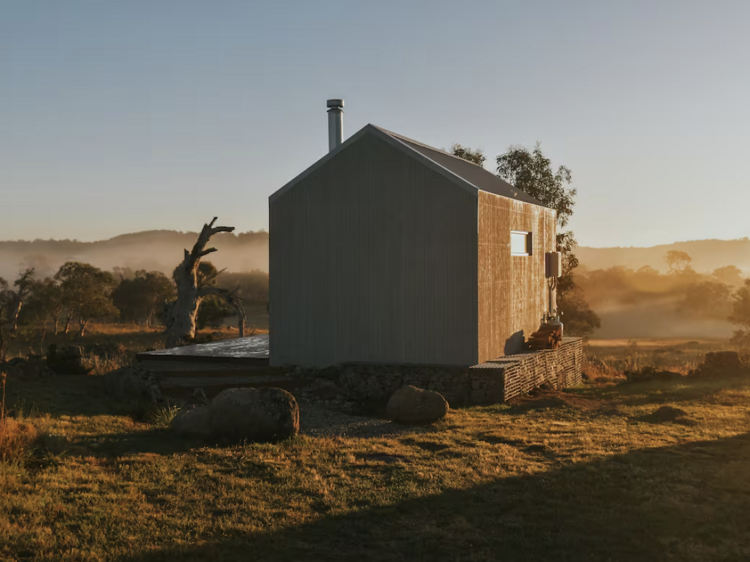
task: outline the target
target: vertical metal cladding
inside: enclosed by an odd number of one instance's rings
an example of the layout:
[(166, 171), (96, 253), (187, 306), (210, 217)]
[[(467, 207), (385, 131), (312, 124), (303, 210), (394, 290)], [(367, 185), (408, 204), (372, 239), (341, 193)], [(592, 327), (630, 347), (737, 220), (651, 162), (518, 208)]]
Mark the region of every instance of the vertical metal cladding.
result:
[[(525, 337), (538, 328), (546, 308), (547, 289), (544, 274), (544, 254), (548, 251), (554, 251), (556, 226), (554, 210), (480, 191), (478, 195), (478, 361), (483, 362), (500, 356), (518, 352)], [(527, 231), (532, 233), (533, 252), (530, 256), (510, 255), (510, 231)]]
[(477, 318), (477, 197), (374, 135), (366, 135), (331, 158), (270, 203), (270, 296), (271, 364), (324, 365), (349, 362), (405, 364), (472, 365), (478, 361)]

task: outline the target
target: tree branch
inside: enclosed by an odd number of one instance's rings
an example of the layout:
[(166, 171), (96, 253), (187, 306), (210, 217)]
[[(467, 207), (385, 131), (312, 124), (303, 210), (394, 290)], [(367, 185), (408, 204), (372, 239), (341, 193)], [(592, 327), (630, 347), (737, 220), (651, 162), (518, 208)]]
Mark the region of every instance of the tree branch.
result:
[(186, 248), (185, 252), (184, 267), (188, 270), (194, 268), (200, 258), (210, 253), (217, 251), (215, 248), (204, 249), (211, 237), (218, 233), (227, 232), (233, 232), (236, 228), (227, 226), (214, 226), (218, 217), (214, 217), (211, 222), (204, 225), (194, 246), (190, 253)]
[(240, 337), (244, 337), (244, 327), (246, 319), (246, 312), (242, 303), (242, 299), (237, 294), (237, 290), (233, 291), (218, 287), (211, 286), (200, 288), (198, 292), (199, 299), (211, 295), (218, 296), (222, 298), (235, 309), (239, 317), (239, 326)]

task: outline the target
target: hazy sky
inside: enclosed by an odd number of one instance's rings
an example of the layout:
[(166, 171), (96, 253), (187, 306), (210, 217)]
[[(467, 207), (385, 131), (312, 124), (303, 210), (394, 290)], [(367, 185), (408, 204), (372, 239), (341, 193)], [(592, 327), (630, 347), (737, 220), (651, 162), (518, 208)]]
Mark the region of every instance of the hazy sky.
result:
[(267, 228), (267, 196), (327, 152), (326, 98), (345, 97), (345, 137), (370, 122), (440, 148), (458, 142), (485, 150), (491, 170), (495, 156), (512, 144), (532, 145), (537, 140), (554, 163), (570, 167), (579, 195), (572, 226), (583, 246), (647, 245), (692, 239), (750, 236), (750, 5), (749, 1), (543, 2), (400, 1), (56, 0), (0, 0), (0, 183), (3, 199), (0, 239), (67, 238), (93, 240), (145, 229), (196, 230), (214, 215), (241, 231)]

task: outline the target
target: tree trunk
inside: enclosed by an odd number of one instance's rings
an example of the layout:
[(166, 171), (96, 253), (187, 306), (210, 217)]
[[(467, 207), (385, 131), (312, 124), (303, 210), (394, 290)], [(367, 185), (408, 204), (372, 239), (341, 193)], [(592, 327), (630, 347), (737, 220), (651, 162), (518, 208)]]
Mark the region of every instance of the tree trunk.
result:
[(57, 336), (58, 330), (59, 317), (60, 313), (59, 312), (55, 312), (52, 317), (53, 321), (53, 334)]
[(70, 325), (72, 318), (72, 314), (68, 312), (66, 312), (66, 322), (63, 330), (63, 334), (68, 334)]
[(15, 302), (11, 311), (10, 318), (10, 328), (13, 333), (17, 331), (18, 320), (23, 303), (19, 297)]
[(183, 262), (175, 270), (173, 276), (177, 289), (177, 297), (175, 301), (165, 304), (166, 347), (174, 347), (188, 339), (194, 338), (196, 329), (196, 318), (201, 299), (208, 294), (224, 294), (220, 291), (232, 294), (228, 291), (209, 287), (198, 288), (197, 271), (201, 258), (217, 250), (213, 248), (204, 249), (212, 236), (221, 232), (233, 232), (234, 228), (222, 226), (214, 227), (216, 216), (209, 224), (205, 224), (191, 252), (185, 249)]
[(245, 337), (245, 331), (246, 313), (244, 309), (240, 303), (239, 307), (235, 307), (238, 313), (238, 321), (239, 337)]
[(79, 318), (79, 327), (78, 338), (82, 338), (84, 336), (86, 325), (87, 327), (88, 320), (84, 320), (83, 318)]

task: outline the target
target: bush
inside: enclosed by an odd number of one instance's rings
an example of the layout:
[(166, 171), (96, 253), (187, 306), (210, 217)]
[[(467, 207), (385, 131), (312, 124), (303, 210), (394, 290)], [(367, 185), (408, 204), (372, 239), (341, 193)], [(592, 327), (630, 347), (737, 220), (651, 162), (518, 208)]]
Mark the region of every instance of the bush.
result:
[(37, 437), (37, 431), (32, 425), (16, 421), (15, 419), (7, 417), (0, 421), (0, 462), (8, 463), (17, 462), (25, 458), (28, 454), (32, 443)]
[(83, 354), (81, 348), (74, 346), (63, 346), (59, 348), (56, 344), (50, 344), (48, 348), (46, 359), (48, 367), (57, 374), (70, 375), (87, 374), (92, 370), (83, 364)]
[(168, 428), (181, 409), (175, 405), (165, 405), (154, 408), (149, 415), (149, 421), (153, 426)]
[(625, 371), (627, 382), (631, 383), (653, 381), (661, 381), (678, 379), (682, 377), (681, 373), (665, 370), (658, 370), (654, 367), (648, 366), (641, 369), (629, 371)]
[(83, 353), (93, 355), (102, 359), (113, 359), (127, 354), (127, 350), (123, 345), (111, 342), (106, 343), (84, 345), (83, 349)]
[(750, 374), (750, 358), (747, 356), (734, 351), (723, 351), (719, 352), (710, 352), (706, 354), (704, 361), (698, 368), (690, 372), (691, 377), (703, 378), (712, 377), (710, 378), (733, 376), (740, 376)]

